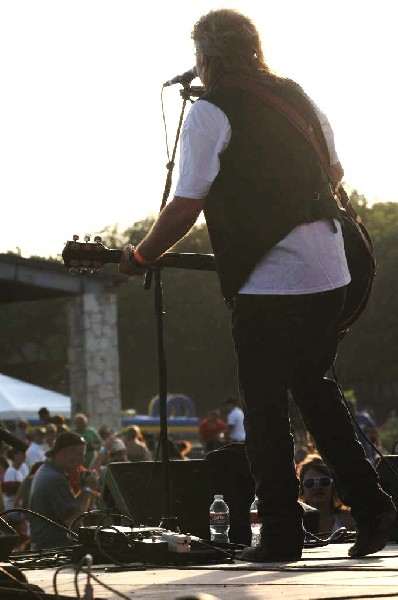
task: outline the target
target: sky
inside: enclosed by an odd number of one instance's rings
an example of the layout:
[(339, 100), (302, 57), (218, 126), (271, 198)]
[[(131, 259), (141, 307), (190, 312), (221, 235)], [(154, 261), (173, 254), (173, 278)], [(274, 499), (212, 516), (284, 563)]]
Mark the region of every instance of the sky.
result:
[[(136, 0), (0, 0), (0, 252), (14, 251), (24, 256), (57, 257), (71, 235), (94, 235), (109, 225), (122, 231), (150, 214), (158, 214), (164, 191), (168, 162), (161, 102), (162, 83), (194, 66), (193, 46), (190, 36), (193, 24), (203, 14), (214, 8), (235, 8), (252, 18), (261, 34), (265, 56), (272, 69), (299, 82), (328, 117), (333, 126), (338, 154), (344, 167), (346, 185), (363, 193), (369, 201), (398, 201), (396, 178), (397, 101), (396, 76), (397, 42), (394, 0), (335, 0), (329, 3), (324, 0), (236, 0), (232, 2), (171, 0), (166, 3), (140, 2)], [(179, 85), (163, 90), (164, 107), (171, 154), (182, 107)], [(173, 173), (172, 191), (178, 179), (178, 161)]]

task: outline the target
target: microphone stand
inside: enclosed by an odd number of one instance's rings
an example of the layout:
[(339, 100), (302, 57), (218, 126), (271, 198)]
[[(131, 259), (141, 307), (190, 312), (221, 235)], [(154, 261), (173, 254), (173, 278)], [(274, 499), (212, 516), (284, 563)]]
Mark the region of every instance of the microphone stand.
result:
[[(170, 467), (168, 440), (167, 405), (167, 373), (166, 356), (164, 346), (164, 338), (163, 317), (165, 313), (163, 303), (163, 289), (161, 275), (161, 267), (150, 266), (144, 278), (144, 289), (149, 290), (154, 278), (154, 301), (157, 329), (159, 404), (160, 426), (160, 446), (162, 454), (162, 476), (164, 495), (164, 515), (161, 520), (160, 527), (174, 531), (179, 531), (177, 517), (172, 515), (172, 501)], [(186, 104), (192, 95), (198, 95), (196, 89), (191, 90), (187, 83), (180, 92), (183, 102), (171, 159), (166, 166), (167, 170), (166, 181), (160, 208), (160, 213), (165, 206), (170, 193), (176, 152), (182, 126)]]

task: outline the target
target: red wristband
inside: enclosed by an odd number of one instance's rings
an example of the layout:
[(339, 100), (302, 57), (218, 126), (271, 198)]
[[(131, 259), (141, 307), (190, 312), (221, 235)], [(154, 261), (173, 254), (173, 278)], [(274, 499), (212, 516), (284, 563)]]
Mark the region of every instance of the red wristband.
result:
[(149, 266), (153, 261), (146, 260), (139, 252), (138, 250), (135, 250), (133, 254), (135, 261), (140, 265), (145, 266)]

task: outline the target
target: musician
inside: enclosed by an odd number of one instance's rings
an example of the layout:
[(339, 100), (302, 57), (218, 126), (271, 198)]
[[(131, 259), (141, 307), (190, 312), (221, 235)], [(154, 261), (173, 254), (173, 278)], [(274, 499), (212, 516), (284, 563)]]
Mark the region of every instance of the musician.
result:
[(334, 149), (332, 130), (326, 118), (296, 83), (273, 74), (264, 59), (257, 29), (248, 18), (233, 10), (223, 9), (209, 12), (195, 24), (192, 35), (196, 48), (196, 65), (206, 93), (192, 106), (185, 122), (181, 138), (180, 174), (174, 198), (162, 211), (150, 232), (134, 251), (130, 245), (126, 247), (120, 265), (121, 273), (139, 275), (187, 233), (203, 209), (210, 235), (222, 292), (232, 309), (232, 330), (237, 358), (240, 395), (245, 415), (246, 449), (259, 500), (258, 509), (263, 525), (259, 547), (244, 549), (242, 558), (254, 561), (292, 560), (301, 558), (304, 537), (301, 505), (297, 502), (299, 487), (293, 464), (293, 442), (290, 430), (287, 394), (290, 389), (318, 449), (330, 467), (339, 497), (351, 510), (359, 529), (357, 540), (349, 552), (351, 557), (363, 556), (383, 549), (395, 518), (395, 508), (391, 500), (380, 488), (376, 474), (357, 439), (335, 382), (323, 377), (334, 362), (337, 348), (340, 316), (344, 302), (346, 285), (350, 282), (336, 203), (330, 185), (316, 153), (299, 131), (277, 110), (258, 96), (266, 88), (295, 107), (318, 133), (330, 158), (335, 187), (344, 173)]

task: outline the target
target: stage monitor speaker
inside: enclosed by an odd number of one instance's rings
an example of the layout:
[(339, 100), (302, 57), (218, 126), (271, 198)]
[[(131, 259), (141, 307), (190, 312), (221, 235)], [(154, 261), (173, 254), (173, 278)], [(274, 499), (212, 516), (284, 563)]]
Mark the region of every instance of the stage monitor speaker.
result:
[(182, 533), (189, 533), (208, 540), (210, 535), (209, 524), (209, 508), (213, 498), (209, 485), (208, 466), (206, 461), (193, 459), (185, 461), (181, 460), (171, 460), (169, 464), (171, 485), (171, 501), (172, 515), (166, 515), (164, 506), (163, 467), (162, 462), (138, 462), (110, 463), (106, 470), (102, 495), (102, 499), (105, 505), (110, 508), (115, 507), (122, 513), (132, 518), (136, 526), (158, 527), (163, 516), (177, 517), (179, 527)]
[(15, 547), (20, 539), (18, 534), (4, 519), (0, 517), (0, 561), (7, 562), (12, 551)]

